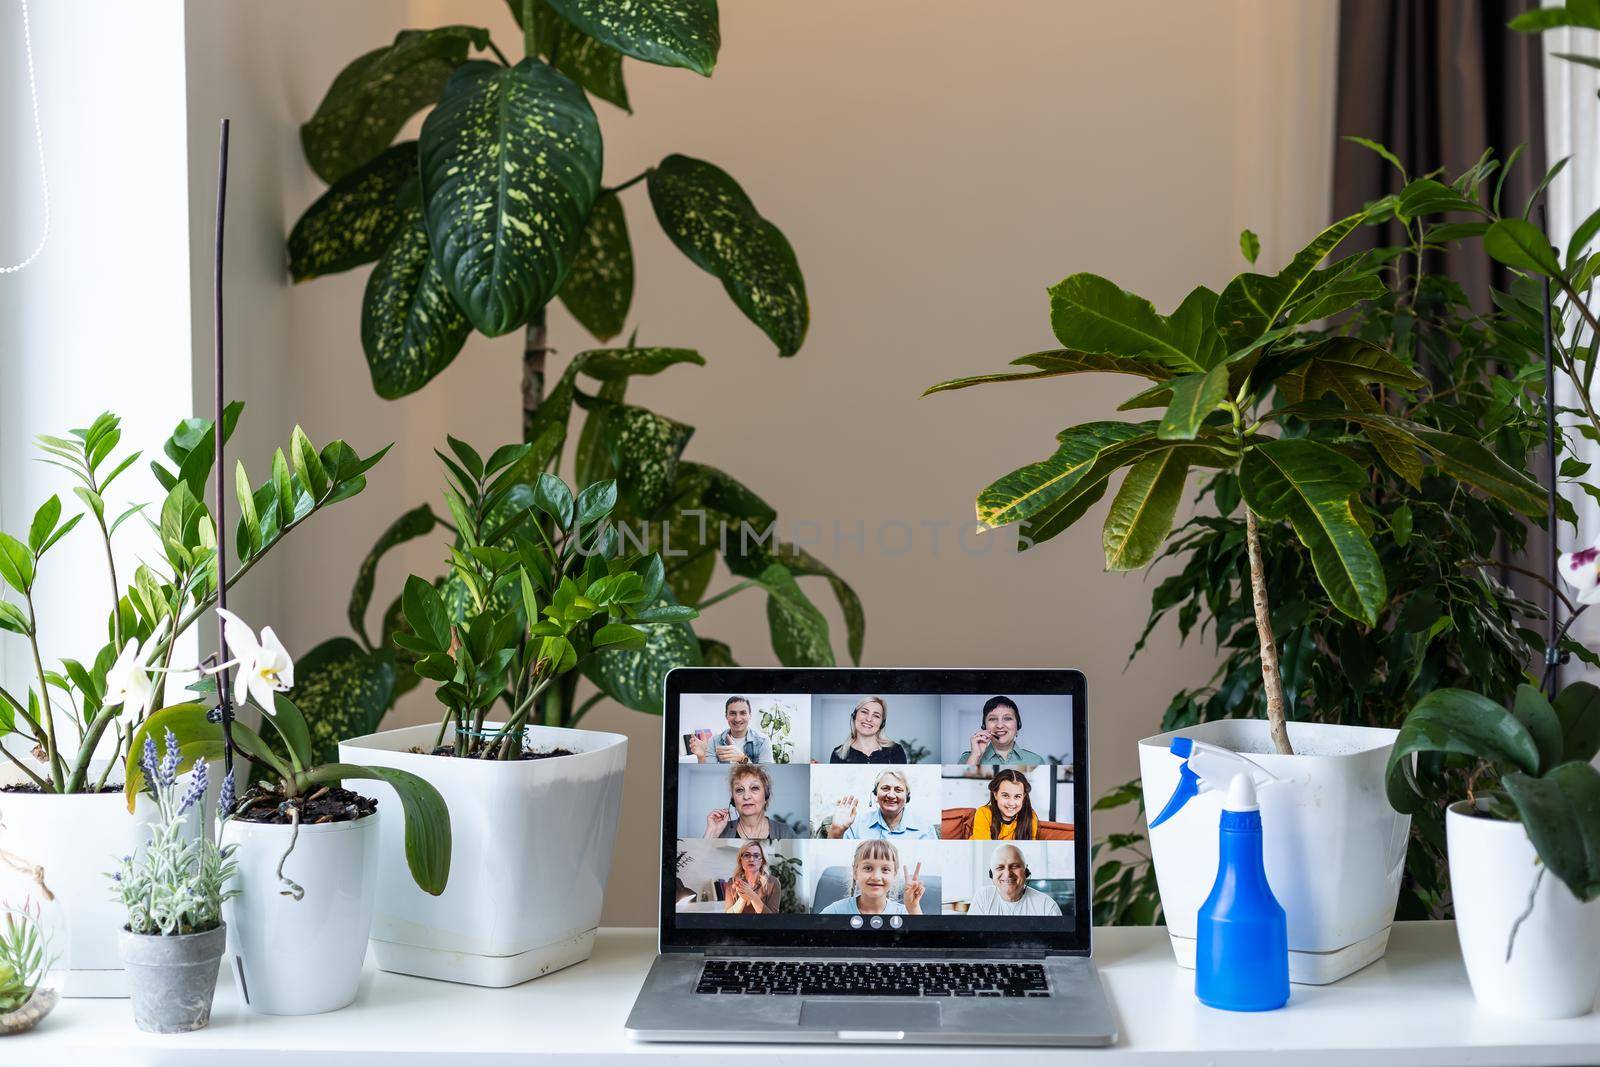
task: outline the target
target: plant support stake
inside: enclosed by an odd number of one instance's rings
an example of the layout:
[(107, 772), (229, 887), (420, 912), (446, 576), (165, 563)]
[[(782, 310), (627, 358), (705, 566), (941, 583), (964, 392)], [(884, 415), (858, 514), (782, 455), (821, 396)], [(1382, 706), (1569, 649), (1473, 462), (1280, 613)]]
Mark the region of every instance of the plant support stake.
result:
[[(215, 227), (213, 295), (214, 321), (213, 357), (214, 387), (213, 433), (215, 455), (215, 577), (217, 593), (218, 664), (227, 664), (228, 654), (222, 611), (226, 609), (226, 545), (224, 453), (224, 327), (223, 289), (224, 234), (230, 119), (222, 118), (220, 126), (220, 134)], [(233, 716), (227, 668), (223, 665), (217, 673), (218, 715), (224, 737), (224, 766), (226, 774), (232, 774), (234, 749), (231, 728)]]
[[(1546, 589), (1547, 614), (1544, 687), (1549, 698), (1553, 698), (1559, 685), (1560, 644), (1557, 616), (1558, 606), (1556, 586), (1558, 579), (1558, 470), (1556, 450), (1556, 387), (1552, 356), (1553, 340), (1553, 316), (1550, 279), (1546, 275), (1542, 283), (1543, 294), (1542, 355), (1544, 363), (1544, 385), (1545, 443), (1548, 472), (1547, 499)], [(1545, 205), (1540, 204), (1540, 226), (1547, 231)]]

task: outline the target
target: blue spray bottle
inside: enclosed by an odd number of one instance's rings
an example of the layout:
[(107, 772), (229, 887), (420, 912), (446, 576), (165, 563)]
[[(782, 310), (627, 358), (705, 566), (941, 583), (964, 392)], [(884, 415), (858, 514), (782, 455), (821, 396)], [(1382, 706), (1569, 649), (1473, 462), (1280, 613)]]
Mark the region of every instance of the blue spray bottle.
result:
[(1286, 915), (1270, 889), (1264, 869), (1261, 815), (1251, 774), (1241, 773), (1233, 776), (1221, 814), (1218, 873), (1213, 888), (1197, 914), (1196, 995), (1203, 1003), (1216, 1008), (1235, 1011), (1265, 1011), (1282, 1007), (1289, 998), (1288, 955)]
[(1170, 752), (1182, 759), (1178, 785), (1160, 813), (1149, 823), (1152, 829), (1172, 818), (1193, 798), (1206, 790), (1228, 790), (1221, 814), (1218, 870), (1212, 891), (1197, 913), (1196, 996), (1209, 1006), (1235, 1011), (1261, 1011), (1282, 1007), (1289, 997), (1286, 914), (1272, 892), (1265, 875), (1261, 816), (1256, 798), (1256, 781), (1266, 786), (1277, 778), (1245, 756), (1213, 745), (1180, 736), (1171, 742)]

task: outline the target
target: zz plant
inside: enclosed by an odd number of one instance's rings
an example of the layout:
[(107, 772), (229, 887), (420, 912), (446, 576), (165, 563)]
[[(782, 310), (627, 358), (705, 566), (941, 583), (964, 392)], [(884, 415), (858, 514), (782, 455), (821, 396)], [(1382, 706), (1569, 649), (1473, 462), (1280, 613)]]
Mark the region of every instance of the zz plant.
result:
[[(1545, 500), (1539, 486), (1499, 455), (1487, 441), (1387, 411), (1380, 398), (1424, 392), (1430, 383), (1380, 340), (1318, 330), (1313, 325), (1383, 295), (1379, 255), (1359, 254), (1323, 263), (1367, 216), (1365, 212), (1333, 223), (1274, 275), (1246, 271), (1217, 292), (1197, 286), (1169, 316), (1096, 274), (1074, 274), (1049, 290), (1052, 328), (1062, 347), (1015, 359), (1022, 370), (957, 379), (936, 385), (929, 392), (1090, 372), (1127, 374), (1150, 382), (1119, 409), (1161, 408), (1158, 420), (1089, 422), (1062, 430), (1055, 453), (996, 481), (977, 496), (977, 519), (989, 527), (1021, 523), (1020, 548), (1049, 539), (1078, 521), (1107, 492), (1113, 475), (1125, 471), (1102, 528), (1106, 565), (1111, 571), (1141, 568), (1159, 557), (1192, 472), (1202, 471), (1242, 502), (1251, 612), (1265, 706), (1276, 751), (1292, 753), (1264, 541), (1282, 534), (1301, 546), (1331, 606), (1362, 629), (1375, 628), (1389, 597), (1383, 564), (1372, 542), (1377, 523), (1364, 498), (1378, 463), (1410, 486), (1432, 474), (1471, 486), (1521, 515), (1542, 515)], [(1307, 433), (1325, 425), (1338, 433)]]
[[(445, 710), (435, 748), (443, 746), (450, 730), (451, 756), (512, 760), (523, 757), (527, 725), (558, 700), (560, 680), (602, 652), (627, 657), (643, 679), (653, 677), (640, 656), (650, 638), (643, 626), (686, 622), (697, 612), (672, 602), (659, 555), (623, 554), (619, 532), (609, 520), (618, 500), (614, 481), (596, 482), (575, 496), (561, 479), (543, 472), (531, 488), (516, 480), (517, 466), (532, 446), (508, 445), (485, 459), (463, 441), (449, 440), (455, 459), (441, 455), (453, 481), (445, 493), (459, 543), (451, 549), (451, 573), (441, 590), (417, 575), (408, 578), (401, 602), (408, 629), (395, 635), (398, 646), (415, 657), (415, 673), (438, 683), (436, 695)], [(507, 709), (503, 724), (488, 725), (489, 712), (503, 700)]]
[[(810, 321), (804, 280), (789, 241), (727, 173), (711, 163), (676, 153), (613, 186), (602, 185), (603, 138), (590, 98), (629, 110), (624, 58), (711, 75), (721, 43), (716, 0), (605, 4), (590, 0), (507, 0), (523, 38), (523, 58), (514, 64), (481, 26), (410, 30), (345, 67), (301, 132), (306, 159), (330, 188), (307, 209), (288, 237), (289, 270), (297, 281), (374, 264), (363, 299), (359, 333), (376, 392), (391, 399), (417, 391), (451, 364), (473, 331), (492, 337), (523, 330), (521, 410), (525, 454), (516, 477), (529, 488), (558, 467), (578, 410), (584, 412), (572, 480), (581, 485), (615, 479), (620, 493), (615, 518), (666, 560), (666, 587), (680, 604), (703, 607), (718, 555), (741, 581), (732, 589), (765, 591), (772, 647), (785, 665), (833, 665), (827, 621), (794, 579), (813, 575), (828, 579), (848, 625), (848, 653), (859, 663), (865, 617), (855, 591), (822, 562), (767, 535), (776, 515), (762, 499), (722, 471), (682, 459), (694, 428), (624, 400), (628, 378), (705, 360), (690, 348), (626, 346), (577, 352), (553, 384), (547, 383), (546, 305), (555, 297), (602, 344), (623, 333), (632, 299), (635, 271), (624, 194), (641, 184), (660, 227), (689, 260), (721, 281), (731, 300), (785, 357), (800, 350)], [(379, 559), (399, 544), (446, 528), (445, 520), (424, 504), (402, 515), (384, 532), (358, 573), (348, 609), (353, 636), (331, 638), (303, 657), (302, 699), (322, 742), (370, 731), (416, 679), (414, 650), (396, 647), (395, 632), (408, 624), (400, 595), (390, 602), (378, 640), (368, 634), (366, 618)], [(651, 625), (643, 651), (595, 655), (582, 670), (602, 694), (641, 711), (659, 712), (660, 679), (672, 666), (730, 661), (728, 646), (679, 623)], [(577, 674), (567, 674), (541, 713), (546, 723), (571, 726), (589, 705), (576, 703)], [(416, 141), (393, 142), (408, 119), (429, 108)], [(738, 536), (747, 523), (759, 538)]]
[[(118, 511), (110, 505), (110, 491), (141, 453), (119, 454), (120, 420), (105, 412), (85, 428), (38, 439), (46, 461), (68, 472), (85, 511), (66, 517), (59, 495), (48, 498), (35, 513), (24, 538), (0, 533), (0, 581), (18, 600), (0, 600), (0, 628), (27, 642), (35, 677), (20, 694), (0, 686), (0, 737), (16, 732), (37, 755), (33, 760), (2, 746), (0, 752), (35, 787), (45, 792), (70, 793), (101, 791), (152, 707), (161, 707), (176, 642), (217, 602), (216, 525), (202, 498), (215, 461), (213, 422), (196, 418), (179, 423), (150, 470), (166, 494), (154, 519), (140, 502)], [(320, 512), (363, 491), (368, 471), (388, 449), (364, 458), (338, 439), (318, 450), (297, 426), (287, 448), (274, 451), (268, 478), (254, 485), (241, 461), (233, 475), (241, 514), (234, 532), (239, 563), (225, 581), (230, 589), (293, 530)], [(104, 546), (107, 569), (106, 642), (82, 659), (68, 657), (53, 668), (43, 658), (34, 594), (47, 555), (88, 514)], [(155, 539), (155, 550), (128, 575), (118, 573), (112, 540), (123, 525), (141, 517)], [(135, 691), (115, 681), (120, 667), (154, 672), (155, 680)], [(223, 440), (230, 436), (244, 406), (234, 402), (223, 411)], [(110, 756), (102, 773), (90, 774), (96, 754)]]

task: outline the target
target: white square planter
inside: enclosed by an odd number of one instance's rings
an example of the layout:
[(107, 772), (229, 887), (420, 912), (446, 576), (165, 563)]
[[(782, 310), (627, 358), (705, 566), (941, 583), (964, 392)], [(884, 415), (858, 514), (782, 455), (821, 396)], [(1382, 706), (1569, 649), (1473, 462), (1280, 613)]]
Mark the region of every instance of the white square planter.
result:
[(627, 738), (619, 734), (531, 726), (527, 741), (535, 748), (564, 747), (575, 755), (538, 760), (492, 761), (433, 756), (408, 749), (431, 749), (439, 729), (434, 724), (377, 733), (339, 743), (342, 762), (399, 768), (417, 774), (438, 788), (449, 808), (453, 846), (449, 881), (443, 894), (434, 898), (416, 887), (405, 864), (399, 800), (390, 787), (375, 781), (361, 781), (360, 790), (379, 799), (381, 813), (378, 896), (371, 938), (376, 961), (381, 969), (483, 986), (511, 986), (589, 958), (598, 925), (620, 813)]
[[(1289, 723), (1293, 757), (1274, 753), (1265, 720), (1219, 720), (1144, 739), (1138, 744), (1146, 812), (1154, 819), (1178, 785), (1180, 760), (1169, 752), (1170, 740), (1181, 735), (1244, 754), (1281, 780), (1260, 791), (1265, 869), (1272, 891), (1287, 913), (1291, 982), (1329, 984), (1382, 957), (1386, 948), (1403, 870), (1410, 818), (1391, 809), (1384, 792), (1384, 771), (1397, 730), (1309, 723)], [(1183, 967), (1194, 967), (1197, 913), (1215, 882), (1218, 863), (1218, 829), (1224, 791), (1211, 790), (1192, 798), (1177, 814), (1150, 832), (1149, 839), (1165, 917), (1177, 960)]]

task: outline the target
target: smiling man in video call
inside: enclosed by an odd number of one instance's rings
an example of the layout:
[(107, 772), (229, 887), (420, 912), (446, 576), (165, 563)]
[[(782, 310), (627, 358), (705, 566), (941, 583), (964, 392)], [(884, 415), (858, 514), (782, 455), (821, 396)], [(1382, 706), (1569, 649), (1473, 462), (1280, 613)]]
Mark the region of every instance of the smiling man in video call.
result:
[(984, 703), (981, 714), (981, 728), (972, 735), (970, 749), (962, 754), (961, 761), (971, 767), (1000, 764), (1041, 764), (1046, 762), (1042, 756), (1016, 744), (1022, 725), (1020, 711), (1014, 701), (1004, 696), (994, 696)]
[(850, 840), (867, 839), (934, 839), (938, 835), (932, 826), (923, 827), (915, 825), (908, 816), (907, 809), (911, 797), (907, 778), (901, 771), (885, 770), (877, 776), (872, 790), (877, 806), (869, 808), (870, 816), (862, 827), (858, 821), (858, 799), (853, 794), (842, 797), (837, 803), (828, 831), (829, 838)]
[(1062, 913), (1059, 904), (1048, 895), (1027, 885), (1026, 880), (1030, 872), (1020, 849), (1016, 845), (1004, 844), (995, 849), (991, 855), (989, 866), (990, 883), (976, 893), (968, 911), (969, 915), (1014, 915), (1059, 917)]
[(701, 764), (712, 758), (721, 763), (772, 763), (771, 741), (757, 732), (751, 725), (752, 712), (749, 700), (742, 696), (730, 696), (725, 703), (726, 730), (710, 739), (695, 737), (690, 744), (691, 752)]

